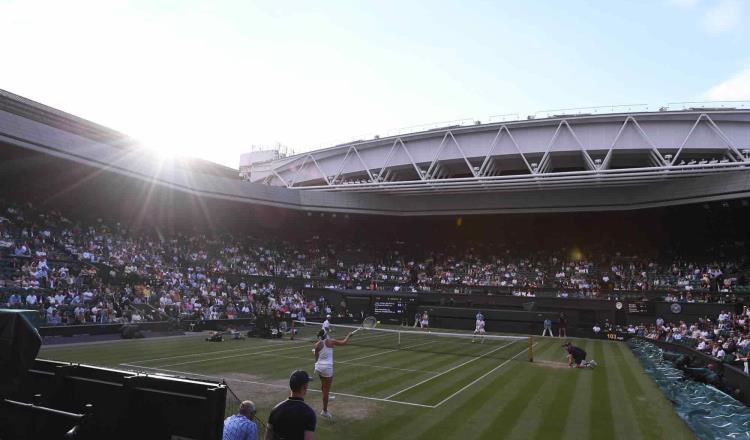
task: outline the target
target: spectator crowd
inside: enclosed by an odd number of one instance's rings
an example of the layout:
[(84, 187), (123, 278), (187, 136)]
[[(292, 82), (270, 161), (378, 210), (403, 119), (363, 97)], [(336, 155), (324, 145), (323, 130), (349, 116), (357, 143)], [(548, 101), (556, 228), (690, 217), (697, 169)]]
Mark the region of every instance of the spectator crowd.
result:
[(631, 325), (627, 329), (628, 333), (654, 340), (684, 344), (720, 361), (726, 364), (737, 366), (743, 369), (745, 373), (749, 373), (748, 362), (750, 355), (750, 308), (744, 305), (741, 313), (735, 313), (730, 310), (722, 311), (715, 317), (698, 318), (697, 322), (687, 323), (681, 320), (676, 322), (667, 322), (662, 318), (657, 318), (654, 324), (635, 326)]
[(345, 314), (345, 307), (303, 297), (300, 286), (316, 286), (363, 289), (393, 288), (419, 292), (438, 291), (447, 287), (503, 288), (515, 295), (533, 296), (539, 289), (552, 289), (561, 297), (608, 298), (612, 291), (662, 291), (666, 301), (734, 301), (736, 295), (748, 290), (748, 267), (743, 257), (722, 262), (707, 258), (702, 261), (661, 261), (655, 257), (622, 254), (608, 250), (592, 250), (586, 257), (574, 249), (535, 251), (520, 246), (497, 243), (442, 244), (438, 250), (407, 243), (350, 242), (312, 236), (305, 240), (292, 241), (262, 233), (255, 236), (211, 235), (200, 232), (168, 234), (158, 230), (138, 230), (119, 223), (100, 219), (89, 223), (67, 217), (58, 212), (38, 210), (31, 205), (0, 204), (0, 306), (35, 309), (49, 325), (146, 321), (188, 315), (203, 319), (246, 317), (259, 314), (288, 313), (307, 315)]

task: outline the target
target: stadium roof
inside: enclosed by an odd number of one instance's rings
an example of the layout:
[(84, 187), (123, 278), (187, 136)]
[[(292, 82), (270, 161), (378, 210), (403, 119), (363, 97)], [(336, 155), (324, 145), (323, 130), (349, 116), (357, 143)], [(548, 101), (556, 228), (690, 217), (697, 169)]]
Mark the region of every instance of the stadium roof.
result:
[(600, 187), (612, 185), (639, 185), (673, 179), (747, 170), (750, 142), (750, 111), (733, 109), (689, 109), (691, 110), (595, 115), (557, 115), (549, 118), (465, 126), (454, 126), (347, 144), (243, 167), (241, 171), (249, 181), (314, 191), (378, 192), (397, 195), (408, 194), (428, 195), (482, 191), (513, 191), (535, 189)]
[[(52, 127), (98, 142), (104, 143), (114, 148), (125, 150), (141, 150), (137, 140), (117, 131), (79, 117), (31, 100), (4, 90), (0, 89), (0, 110), (47, 126)], [(192, 158), (181, 158), (182, 166), (191, 168), (201, 173), (227, 177), (235, 177), (237, 173), (234, 169), (213, 162)]]
[(131, 138), (115, 131), (12, 94), (0, 91), (0, 143), (40, 155), (50, 160), (71, 161), (90, 167), (95, 172), (113, 173), (205, 197), (302, 210), (414, 216), (424, 215), (621, 210), (750, 197), (750, 112), (745, 110), (696, 108), (687, 110), (596, 115), (561, 115), (540, 119), (442, 128), (342, 145), (252, 166), (248, 171), (251, 182), (239, 180), (235, 170), (198, 160), (187, 162), (161, 159), (134, 143)]

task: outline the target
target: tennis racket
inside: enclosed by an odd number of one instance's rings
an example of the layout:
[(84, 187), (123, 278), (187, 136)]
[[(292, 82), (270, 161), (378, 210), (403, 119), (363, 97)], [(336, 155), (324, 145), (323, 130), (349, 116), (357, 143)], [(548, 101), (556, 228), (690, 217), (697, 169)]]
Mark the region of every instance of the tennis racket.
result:
[(353, 334), (363, 329), (371, 329), (376, 327), (377, 326), (377, 322), (376, 318), (372, 316), (368, 316), (362, 321), (361, 326), (353, 331), (352, 334)]

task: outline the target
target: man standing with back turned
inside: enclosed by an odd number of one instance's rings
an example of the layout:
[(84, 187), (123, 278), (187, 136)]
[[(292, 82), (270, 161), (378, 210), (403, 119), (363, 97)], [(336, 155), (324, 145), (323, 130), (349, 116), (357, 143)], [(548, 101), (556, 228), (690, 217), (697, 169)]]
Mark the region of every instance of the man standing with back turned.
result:
[(265, 440), (313, 440), (316, 423), (316, 414), (304, 401), (304, 397), (308, 389), (308, 383), (313, 380), (305, 371), (295, 370), (290, 377), (290, 387), (291, 393), (290, 397), (273, 408), (269, 417)]

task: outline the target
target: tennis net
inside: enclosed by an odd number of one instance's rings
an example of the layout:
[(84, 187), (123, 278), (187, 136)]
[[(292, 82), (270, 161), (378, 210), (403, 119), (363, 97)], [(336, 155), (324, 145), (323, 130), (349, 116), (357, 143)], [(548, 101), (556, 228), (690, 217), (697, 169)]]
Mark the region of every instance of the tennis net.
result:
[[(367, 329), (352, 325), (332, 325), (331, 338), (341, 339), (354, 330), (361, 329), (349, 339), (349, 345), (377, 348), (390, 351), (402, 350), (406, 351), (425, 352), (471, 357), (482, 357), (498, 359), (527, 359), (533, 362), (533, 342), (530, 336), (475, 335), (471, 333), (454, 333), (438, 331), (403, 330), (399, 329), (381, 328)], [(322, 327), (322, 323), (293, 321), (291, 333), (293, 339), (300, 340), (317, 341), (317, 333)]]

